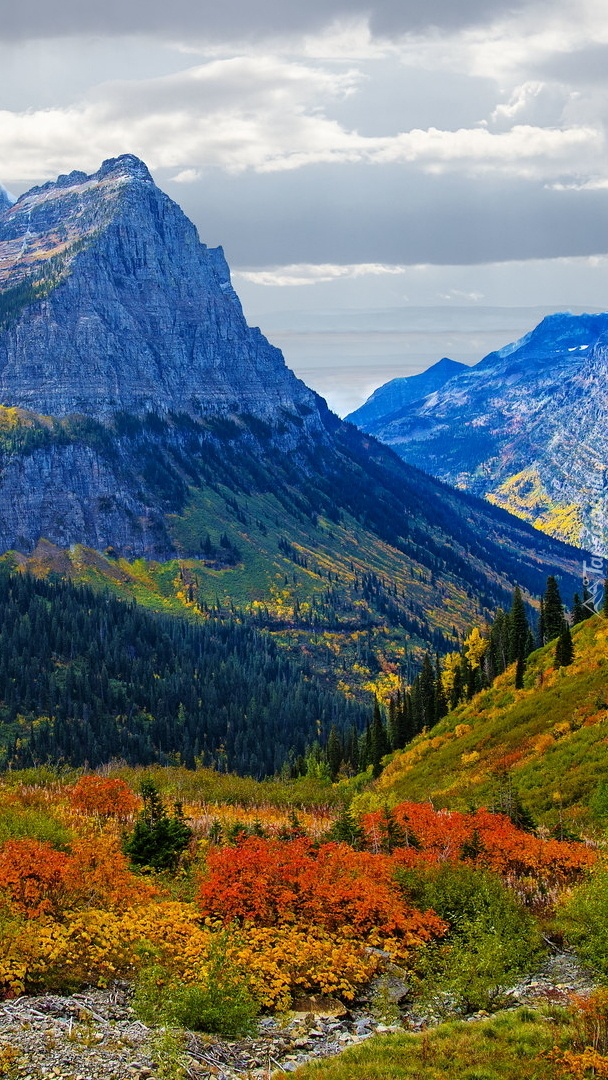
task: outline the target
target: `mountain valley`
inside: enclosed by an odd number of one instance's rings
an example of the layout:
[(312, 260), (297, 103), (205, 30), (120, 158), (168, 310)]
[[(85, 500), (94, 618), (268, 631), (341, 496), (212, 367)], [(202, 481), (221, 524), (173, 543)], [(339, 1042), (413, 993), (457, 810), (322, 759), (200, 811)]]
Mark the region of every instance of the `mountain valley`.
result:
[[(445, 358), (423, 375), (387, 384), (353, 417), (392, 445), (340, 419), (288, 369), (281, 353), (246, 322), (222, 250), (202, 245), (194, 226), (134, 156), (123, 154), (93, 173), (73, 172), (0, 204), (0, 998), (0, 1075), (15, 1080), (134, 1078), (141, 1080), (270, 1080), (274, 1067), (312, 1077), (436, 1080), (445, 1075), (488, 1080), (608, 1075), (608, 1044), (581, 1042), (606, 1019), (608, 889), (602, 846), (608, 819), (605, 676), (608, 606), (592, 614), (582, 566), (597, 538), (575, 493), (582, 476), (600, 476), (604, 414), (587, 396), (602, 385), (604, 317), (554, 316), (527, 338), (470, 370)], [(489, 460), (499, 461), (517, 499), (483, 485)], [(529, 491), (513, 469), (537, 471), (545, 502), (524, 510)], [(571, 988), (537, 973), (578, 969), (570, 949), (589, 967)], [(575, 422), (584, 434), (571, 469)], [(298, 1066), (317, 1053), (335, 1060)]]

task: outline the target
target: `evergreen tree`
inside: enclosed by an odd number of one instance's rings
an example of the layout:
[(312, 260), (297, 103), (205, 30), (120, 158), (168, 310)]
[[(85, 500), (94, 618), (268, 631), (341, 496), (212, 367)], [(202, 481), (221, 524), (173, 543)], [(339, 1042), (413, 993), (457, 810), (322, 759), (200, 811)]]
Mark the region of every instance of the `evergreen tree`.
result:
[(538, 646), (541, 647), (545, 644), (546, 634), (544, 604), (544, 598), (540, 598), (539, 620), (538, 625)]
[(359, 749), (358, 772), (364, 772), (367, 768), (372, 762), (371, 726), (368, 720), (364, 731), (359, 740)]
[(374, 712), (370, 732), (370, 762), (373, 768), (373, 777), (379, 776), (382, 768), (381, 763), (381, 759), (389, 752), (389, 748), (386, 729), (383, 723), (377, 699), (374, 708)]
[(415, 733), (412, 708), (412, 703), (410, 694), (406, 692), (401, 697), (400, 708), (398, 700), (395, 716), (395, 720), (394, 749), (403, 749), (414, 737)]
[(584, 609), (582, 602), (578, 593), (575, 593), (573, 597), (572, 616), (572, 624), (576, 625), (583, 621), (587, 618), (587, 614)]
[(509, 617), (509, 663), (519, 660), (524, 661), (526, 657), (530, 631), (525, 606), (520, 588), (517, 586), (514, 591)]
[(415, 681), (418, 693), (417, 700), (420, 725), (419, 730), (426, 726), (432, 725), (435, 718), (436, 696), (436, 680), (434, 667), (428, 652), (424, 657), (422, 668)]
[(574, 655), (574, 648), (569, 625), (565, 620), (556, 644), (554, 664), (556, 668), (571, 665)]
[(385, 804), (378, 824), (381, 838), (381, 850), (389, 854), (391, 854), (396, 847), (403, 847), (407, 846), (420, 847), (419, 842), (412, 833), (408, 836), (409, 831), (402, 827), (396, 819), (392, 810)]
[(156, 785), (151, 779), (143, 779), (140, 788), (140, 793), (145, 804), (137, 819), (133, 832), (124, 842), (124, 851), (133, 865), (159, 870), (174, 870), (180, 857), (192, 839), (193, 834), (184, 817), (181, 803), (175, 803), (172, 816), (167, 810)]
[(336, 780), (343, 758), (342, 745), (335, 725), (332, 725), (328, 739), (326, 754), (327, 754), (327, 760), (332, 781)]
[(475, 862), (480, 855), (486, 850), (482, 840), (478, 829), (474, 828), (470, 836), (463, 841), (460, 851), (460, 859), (463, 861), (471, 861)]
[(520, 829), (532, 833), (536, 832), (536, 822), (527, 808), (523, 805), (517, 791), (511, 796), (511, 803), (508, 815), (513, 824)]
[(603, 594), (602, 605), (602, 613), (604, 617), (608, 617), (608, 578), (604, 582)]
[(555, 576), (548, 576), (546, 590), (543, 599), (544, 629), (544, 637), (543, 644), (560, 636), (564, 624), (564, 612), (561, 597)]
[(346, 843), (357, 850), (361, 850), (365, 842), (365, 834), (364, 830), (351, 811), (349, 807), (344, 807), (340, 815), (327, 835), (327, 840)]
[(504, 672), (510, 661), (510, 623), (509, 616), (499, 607), (490, 631), (490, 644), (487, 653), (489, 662), (494, 673), (491, 678)]

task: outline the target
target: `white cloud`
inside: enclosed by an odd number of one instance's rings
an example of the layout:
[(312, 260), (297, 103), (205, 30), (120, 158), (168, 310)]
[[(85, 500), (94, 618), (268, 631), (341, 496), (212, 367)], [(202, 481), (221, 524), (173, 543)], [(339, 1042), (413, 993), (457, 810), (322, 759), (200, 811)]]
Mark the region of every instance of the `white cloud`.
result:
[[(433, 127), (408, 130), (392, 135), (363, 135), (328, 115), (333, 103), (354, 95), (362, 77), (358, 70), (326, 67), (272, 57), (244, 57), (209, 62), (162, 78), (100, 85), (83, 102), (64, 108), (0, 113), (0, 158), (6, 178), (50, 177), (74, 167), (95, 169), (103, 158), (127, 151), (139, 155), (153, 168), (178, 168), (175, 179), (181, 183), (193, 182), (203, 168), (212, 167), (236, 173), (248, 170), (264, 173), (291, 170), (318, 163), (415, 164), (429, 173), (456, 170), (474, 176), (495, 171), (558, 182), (565, 177), (583, 182), (604, 178), (603, 136), (596, 126), (585, 123), (546, 127), (532, 124), (516, 124), (507, 131), (493, 132), (482, 126), (447, 131)], [(510, 106), (515, 117), (519, 106)]]
[(176, 183), (192, 183), (199, 179), (202, 175), (200, 169), (188, 168), (182, 170), (169, 179)]
[(396, 275), (406, 273), (409, 267), (371, 263), (343, 265), (327, 264), (307, 264), (303, 263), (265, 269), (260, 271), (240, 270), (234, 274), (235, 279), (239, 278), (256, 285), (267, 286), (291, 287), (324, 283), (347, 278), (352, 279), (367, 276)]

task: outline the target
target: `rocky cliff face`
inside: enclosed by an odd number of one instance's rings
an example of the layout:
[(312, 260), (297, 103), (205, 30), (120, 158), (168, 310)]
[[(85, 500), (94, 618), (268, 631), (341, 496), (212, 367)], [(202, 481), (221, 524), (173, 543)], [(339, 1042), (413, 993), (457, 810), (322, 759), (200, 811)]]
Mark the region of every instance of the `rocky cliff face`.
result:
[(387, 415), (368, 425), (367, 429), (394, 448), (402, 458), (447, 482), (474, 492), (525, 518), (543, 530), (593, 550), (608, 549), (608, 407), (606, 400), (608, 368), (608, 314), (575, 316), (563, 313), (548, 317), (526, 337), (486, 357), (481, 362), (450, 379), (440, 390), (406, 407), (398, 417)]
[(179, 411), (196, 415), (237, 411), (272, 419), (284, 412), (301, 418), (311, 429), (319, 428), (315, 396), (286, 367), (281, 352), (269, 344), (258, 329), (247, 327), (221, 248), (210, 249), (200, 242), (195, 228), (175, 203), (156, 187), (144, 163), (128, 155), (105, 162), (93, 176), (76, 171), (28, 192), (0, 214), (0, 403), (58, 417), (78, 412), (105, 420), (118, 411), (135, 413)]

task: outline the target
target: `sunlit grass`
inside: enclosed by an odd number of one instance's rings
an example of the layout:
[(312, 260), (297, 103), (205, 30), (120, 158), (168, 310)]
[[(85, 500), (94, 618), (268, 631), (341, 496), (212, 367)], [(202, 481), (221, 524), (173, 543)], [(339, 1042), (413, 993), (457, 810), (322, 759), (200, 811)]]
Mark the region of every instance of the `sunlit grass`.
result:
[(572, 1033), (566, 1014), (549, 1016), (523, 1007), (517, 1011), (501, 1013), (481, 1023), (449, 1022), (421, 1034), (397, 1033), (374, 1037), (334, 1058), (308, 1064), (291, 1073), (295, 1080), (551, 1080), (558, 1075), (554, 1064), (544, 1055), (555, 1045), (567, 1045)]

